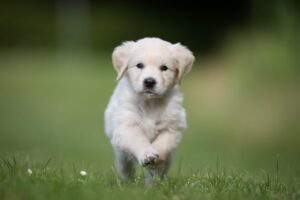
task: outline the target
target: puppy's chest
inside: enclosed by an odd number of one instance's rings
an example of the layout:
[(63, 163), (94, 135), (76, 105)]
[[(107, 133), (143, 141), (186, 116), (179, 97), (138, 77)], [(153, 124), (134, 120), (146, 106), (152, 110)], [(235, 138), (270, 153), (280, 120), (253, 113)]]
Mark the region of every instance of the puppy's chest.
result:
[(154, 110), (147, 110), (142, 112), (141, 117), (140, 125), (143, 131), (143, 132), (146, 136), (151, 141), (155, 140), (156, 137), (169, 126), (166, 120), (164, 120), (164, 112), (160, 110), (152, 109)]

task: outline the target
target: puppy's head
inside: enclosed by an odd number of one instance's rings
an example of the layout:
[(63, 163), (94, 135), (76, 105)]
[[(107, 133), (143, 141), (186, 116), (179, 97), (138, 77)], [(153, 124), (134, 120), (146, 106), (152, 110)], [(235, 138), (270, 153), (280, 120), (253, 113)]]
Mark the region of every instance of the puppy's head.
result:
[(113, 64), (118, 74), (117, 80), (121, 79), (124, 75), (128, 78), (135, 92), (139, 94), (144, 94), (148, 96), (156, 97), (163, 96), (166, 92), (180, 81), (183, 75), (189, 72), (194, 61), (194, 57), (191, 51), (179, 43), (175, 44), (170, 43), (157, 38), (145, 38), (135, 42), (131, 41), (125, 42), (121, 45), (115, 48), (112, 55)]

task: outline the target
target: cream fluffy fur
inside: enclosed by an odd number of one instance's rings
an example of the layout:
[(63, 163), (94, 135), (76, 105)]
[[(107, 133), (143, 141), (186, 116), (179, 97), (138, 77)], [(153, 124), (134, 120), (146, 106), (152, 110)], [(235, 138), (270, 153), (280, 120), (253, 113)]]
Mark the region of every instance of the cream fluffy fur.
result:
[[(157, 38), (145, 38), (135, 42), (133, 41), (125, 42), (121, 45), (115, 48), (112, 57), (114, 66), (118, 74), (118, 83), (109, 102), (108, 106), (105, 112), (105, 125), (106, 133), (113, 147), (116, 158), (116, 166), (119, 174), (124, 177), (128, 178), (134, 175), (135, 165), (135, 161), (147, 169), (149, 175), (145, 182), (150, 183), (154, 174), (161, 177), (166, 173), (170, 165), (172, 156), (179, 142), (186, 127), (186, 117), (185, 110), (182, 106), (183, 97), (178, 88), (178, 84), (182, 76), (190, 71), (194, 60), (192, 52), (180, 44), (172, 44)], [(150, 90), (145, 87), (144, 79), (153, 78), (157, 84)], [(166, 70), (161, 68), (164, 64), (167, 68)], [(136, 67), (140, 63), (143, 67)]]

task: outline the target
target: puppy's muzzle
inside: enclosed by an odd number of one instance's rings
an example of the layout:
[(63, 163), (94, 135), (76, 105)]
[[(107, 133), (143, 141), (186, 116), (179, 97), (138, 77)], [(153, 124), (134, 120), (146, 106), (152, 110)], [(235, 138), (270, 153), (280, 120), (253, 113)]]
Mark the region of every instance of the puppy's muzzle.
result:
[(149, 77), (143, 80), (145, 81), (143, 83), (145, 88), (148, 89), (153, 89), (154, 88), (156, 84), (156, 80), (153, 78)]

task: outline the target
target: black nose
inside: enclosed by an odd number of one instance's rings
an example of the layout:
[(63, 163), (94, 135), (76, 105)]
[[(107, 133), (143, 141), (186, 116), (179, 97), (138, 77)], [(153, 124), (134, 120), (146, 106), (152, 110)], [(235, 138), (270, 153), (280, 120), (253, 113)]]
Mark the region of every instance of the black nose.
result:
[(156, 82), (154, 78), (149, 78), (151, 77), (147, 78), (144, 80), (144, 87), (151, 89), (155, 86)]

